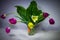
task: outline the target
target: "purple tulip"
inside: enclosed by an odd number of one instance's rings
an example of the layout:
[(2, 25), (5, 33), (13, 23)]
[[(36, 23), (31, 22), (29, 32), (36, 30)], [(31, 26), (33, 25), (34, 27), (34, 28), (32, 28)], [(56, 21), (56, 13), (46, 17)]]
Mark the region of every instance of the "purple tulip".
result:
[(10, 24), (16, 24), (17, 22), (17, 20), (13, 18), (12, 18), (10, 19), (9, 20)]
[(6, 30), (5, 28), (6, 33), (10, 33), (10, 27), (6, 27)]
[(2, 14), (0, 17), (3, 19), (7, 18), (6, 17), (6, 14)]
[(50, 24), (54, 24), (55, 22), (53, 18), (50, 18), (49, 21)]
[(46, 18), (50, 15), (46, 12), (43, 12), (44, 19), (45, 18)]

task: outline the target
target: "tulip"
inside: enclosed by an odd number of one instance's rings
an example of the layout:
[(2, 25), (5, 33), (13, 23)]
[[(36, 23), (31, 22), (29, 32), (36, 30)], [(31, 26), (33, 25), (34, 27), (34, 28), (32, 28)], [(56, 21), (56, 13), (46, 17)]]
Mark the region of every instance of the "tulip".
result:
[(32, 16), (32, 20), (35, 22), (38, 20), (38, 16)]
[(45, 12), (43, 12), (43, 17), (46, 18), (50, 15), (49, 14)]
[(10, 19), (9, 20), (10, 24), (16, 24), (17, 22), (17, 20), (13, 18), (12, 18)]
[(53, 18), (50, 18), (49, 21), (50, 24), (54, 24), (55, 22)]
[(5, 28), (6, 33), (10, 33), (10, 27), (6, 27), (6, 30)]
[(34, 26), (35, 25), (31, 22), (30, 23), (29, 21), (28, 26), (31, 30)]
[(0, 17), (3, 19), (7, 18), (6, 17), (6, 14), (2, 14)]

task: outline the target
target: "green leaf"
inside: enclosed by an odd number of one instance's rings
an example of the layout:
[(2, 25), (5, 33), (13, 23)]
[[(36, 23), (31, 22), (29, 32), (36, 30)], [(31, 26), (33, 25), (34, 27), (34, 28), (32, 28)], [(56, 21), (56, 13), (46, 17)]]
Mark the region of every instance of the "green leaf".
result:
[(45, 18), (44, 19), (43, 14), (42, 12), (39, 16), (39, 18), (37, 22), (38, 23), (44, 20)]
[(39, 15), (42, 14), (42, 10), (38, 10)]
[(23, 18), (16, 16), (14, 16), (20, 19), (22, 20), (20, 22), (27, 24), (28, 22), (29, 21), (25, 21)]
[(27, 11), (29, 16), (33, 15), (37, 15), (38, 14), (37, 11), (38, 13), (37, 3), (34, 1), (33, 0), (27, 9)]
[(26, 9), (21, 6), (14, 6), (17, 8), (17, 12), (22, 19), (24, 21), (28, 21), (28, 20), (26, 16)]
[(24, 8), (21, 6), (14, 6), (17, 8), (17, 12), (21, 17), (25, 19), (24, 17), (26, 16), (26, 12), (25, 8)]

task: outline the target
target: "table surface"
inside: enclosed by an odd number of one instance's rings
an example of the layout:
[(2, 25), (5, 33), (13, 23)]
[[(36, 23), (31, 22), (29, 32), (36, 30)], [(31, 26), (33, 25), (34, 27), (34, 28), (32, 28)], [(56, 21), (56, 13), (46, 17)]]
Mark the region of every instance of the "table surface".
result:
[(5, 31), (5, 29), (1, 28), (0, 29), (0, 40), (59, 40), (60, 39), (59, 34), (60, 36), (60, 32), (56, 31), (40, 31), (39, 33), (35, 33), (37, 34), (31, 36), (29, 35), (28, 34), (27, 30), (14, 29), (11, 29), (11, 31), (8, 35)]

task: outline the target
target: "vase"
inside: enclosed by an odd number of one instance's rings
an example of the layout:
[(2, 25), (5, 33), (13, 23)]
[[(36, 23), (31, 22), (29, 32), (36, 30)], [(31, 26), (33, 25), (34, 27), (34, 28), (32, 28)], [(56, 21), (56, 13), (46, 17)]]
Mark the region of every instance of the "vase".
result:
[(36, 25), (31, 29), (28, 27), (27, 26), (28, 31), (28, 35), (33, 35), (38, 31), (36, 30), (40, 27), (37, 25)]
[(28, 35), (34, 35), (36, 32), (35, 28), (32, 29), (28, 28)]

